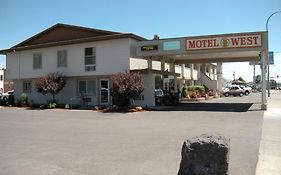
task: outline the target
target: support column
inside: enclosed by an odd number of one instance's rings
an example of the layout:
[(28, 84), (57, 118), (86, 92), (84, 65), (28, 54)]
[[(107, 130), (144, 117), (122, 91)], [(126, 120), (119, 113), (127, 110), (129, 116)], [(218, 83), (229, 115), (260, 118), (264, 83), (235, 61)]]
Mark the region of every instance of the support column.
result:
[(266, 60), (268, 60), (267, 56), (268, 57), (266, 50), (265, 52), (264, 50), (261, 54), (261, 66), (262, 82), (262, 100), (261, 109), (263, 110), (267, 110), (267, 106), (266, 91), (266, 66), (267, 68)]
[(256, 73), (255, 69), (255, 65), (253, 65), (253, 81), (255, 88), (256, 86), (256, 78), (255, 71)]
[(197, 79), (200, 83), (201, 81), (201, 64), (197, 64)]
[(194, 71), (194, 64), (190, 64), (190, 73), (191, 81), (191, 85), (194, 85), (194, 79), (193, 77), (194, 73), (193, 75)]
[(213, 67), (213, 72), (212, 70), (213, 76), (213, 80), (217, 80), (216, 77), (216, 69), (217, 68)]
[(217, 92), (220, 97), (222, 96), (222, 92), (221, 94), (222, 88), (222, 63), (220, 62), (218, 63), (217, 64)]
[(211, 72), (212, 68), (211, 70), (212, 65), (210, 64), (208, 64), (207, 68), (208, 66), (209, 78), (211, 78)]
[(147, 65), (148, 69), (152, 69), (152, 58), (150, 56), (147, 60)]
[(170, 71), (169, 69), (169, 71), (175, 73), (175, 64), (174, 63), (170, 63), (169, 66)]
[(161, 61), (161, 71), (165, 71), (165, 58), (162, 58)]
[[(177, 93), (178, 91), (177, 82), (177, 78), (178, 77), (174, 76), (174, 92)], [(170, 64), (171, 68), (171, 72), (174, 73), (175, 73), (175, 64), (173, 63)]]
[(185, 80), (185, 65), (183, 63), (181, 66), (181, 71), (182, 79)]
[(203, 68), (203, 73), (206, 74), (206, 64), (202, 64)]

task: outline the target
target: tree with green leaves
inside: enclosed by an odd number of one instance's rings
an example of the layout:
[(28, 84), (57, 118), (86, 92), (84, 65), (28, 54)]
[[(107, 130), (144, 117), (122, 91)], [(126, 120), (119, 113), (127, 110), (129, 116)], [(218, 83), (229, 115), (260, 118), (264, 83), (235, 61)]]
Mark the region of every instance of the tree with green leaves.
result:
[(256, 85), (257, 84), (261, 83), (261, 75), (257, 75), (255, 78), (256, 83), (255, 81)]
[(244, 83), (246, 82), (241, 76), (237, 79), (240, 81)]
[(277, 87), (277, 82), (274, 80), (270, 80), (270, 88), (272, 89), (276, 89)]
[(64, 77), (61, 73), (55, 72), (53, 73), (49, 73), (47, 76), (36, 79), (35, 84), (37, 91), (38, 92), (43, 94), (44, 95), (48, 94), (48, 93), (52, 95), (52, 101), (54, 102), (56, 101), (55, 96), (57, 94), (64, 88), (66, 84), (66, 80), (65, 75)]

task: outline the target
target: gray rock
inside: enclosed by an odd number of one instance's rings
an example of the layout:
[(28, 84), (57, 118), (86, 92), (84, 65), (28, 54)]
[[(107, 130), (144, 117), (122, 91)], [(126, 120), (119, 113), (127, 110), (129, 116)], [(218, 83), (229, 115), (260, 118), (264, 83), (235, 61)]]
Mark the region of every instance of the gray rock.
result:
[(229, 144), (230, 140), (226, 138), (221, 136), (201, 135), (200, 137), (196, 137), (188, 139), (183, 144), (181, 153), (182, 157), (179, 170), (178, 175), (227, 175), (228, 171), (228, 162)]

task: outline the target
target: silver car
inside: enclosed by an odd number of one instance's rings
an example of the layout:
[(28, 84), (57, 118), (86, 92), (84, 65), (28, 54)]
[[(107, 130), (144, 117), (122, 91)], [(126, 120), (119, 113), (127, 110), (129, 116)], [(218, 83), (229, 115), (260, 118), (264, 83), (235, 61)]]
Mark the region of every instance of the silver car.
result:
[(229, 89), (224, 91), (223, 94), (224, 96), (228, 97), (230, 95), (237, 96), (238, 94), (241, 98), (245, 93), (245, 90), (238, 86), (233, 86), (229, 88)]

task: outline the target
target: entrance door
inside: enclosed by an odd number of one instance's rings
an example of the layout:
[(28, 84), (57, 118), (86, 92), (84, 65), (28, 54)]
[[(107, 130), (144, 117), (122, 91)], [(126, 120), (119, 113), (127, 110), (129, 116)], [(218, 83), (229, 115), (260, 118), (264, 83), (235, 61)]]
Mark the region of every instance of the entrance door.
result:
[(109, 80), (107, 79), (101, 79), (100, 82), (100, 104), (103, 105), (109, 105)]

